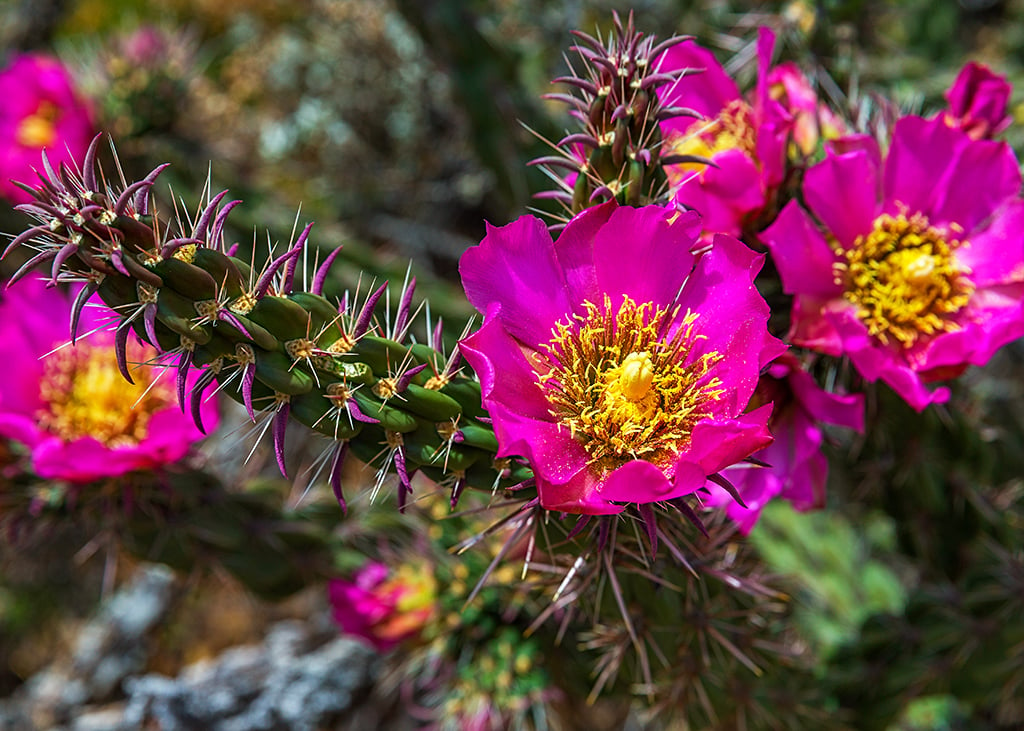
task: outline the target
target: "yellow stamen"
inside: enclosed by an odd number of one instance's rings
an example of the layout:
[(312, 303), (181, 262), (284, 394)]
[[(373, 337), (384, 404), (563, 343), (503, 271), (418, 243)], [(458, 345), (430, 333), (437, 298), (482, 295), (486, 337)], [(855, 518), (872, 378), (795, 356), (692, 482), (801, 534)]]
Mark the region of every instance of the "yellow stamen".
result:
[(960, 326), (949, 317), (967, 305), (975, 286), (964, 276), (970, 272), (955, 260), (954, 251), (965, 243), (929, 225), (927, 218), (921, 214), (907, 215), (902, 213), (895, 217), (884, 213), (876, 219), (871, 233), (858, 237), (851, 248), (843, 253), (845, 261), (835, 264), (836, 281), (844, 286), (844, 299), (857, 306), (857, 315), (872, 335), (885, 345), (893, 341), (904, 347), (912, 347), (921, 336), (957, 330)]
[(722, 396), (721, 381), (708, 373), (723, 356), (714, 351), (691, 358), (695, 345), (705, 337), (693, 332), (697, 315), (689, 312), (679, 318), (679, 307), (670, 311), (648, 303), (638, 305), (626, 295), (616, 313), (607, 294), (601, 307), (584, 301), (585, 315), (575, 315), (569, 323), (558, 323), (552, 331), (552, 338), (535, 357), (539, 382), (551, 407), (550, 412), (590, 454), (590, 463), (608, 472), (633, 459), (643, 459), (665, 467), (687, 446), (694, 424), (711, 414), (707, 406)]
[[(134, 384), (127, 383), (120, 374), (109, 346), (80, 341), (75, 347), (63, 349), (47, 357), (44, 361), (40, 392), (44, 405), (38, 416), (42, 428), (66, 441), (90, 436), (110, 447), (137, 445), (146, 436), (149, 417), (155, 412), (173, 404), (173, 387), (162, 381), (154, 382), (156, 371), (146, 364), (132, 370)], [(144, 355), (141, 350), (128, 354), (140, 361)]]
[[(717, 117), (709, 121), (696, 123), (683, 133), (678, 133), (668, 138), (665, 155), (692, 155), (710, 158), (717, 153), (733, 149), (737, 149), (756, 159), (756, 142), (755, 127), (752, 121), (752, 111), (749, 105), (740, 100), (734, 100), (721, 111)], [(667, 172), (673, 186), (690, 177), (694, 171), (703, 172), (707, 167), (699, 163), (686, 163), (667, 167)]]

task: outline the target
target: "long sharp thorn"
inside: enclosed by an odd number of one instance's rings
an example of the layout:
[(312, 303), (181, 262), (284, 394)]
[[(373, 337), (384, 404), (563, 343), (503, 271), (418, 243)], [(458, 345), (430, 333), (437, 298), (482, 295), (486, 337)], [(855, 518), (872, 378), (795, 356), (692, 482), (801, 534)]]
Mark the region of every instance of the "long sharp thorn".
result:
[(123, 377), (130, 383), (135, 384), (129, 372), (127, 361), (127, 343), (131, 328), (130, 321), (125, 320), (115, 331), (115, 350), (118, 368)]
[(187, 378), (191, 365), (193, 357), (193, 350), (185, 350), (182, 354), (177, 367), (176, 382), (178, 402), (182, 413), (185, 413), (186, 390), (187, 386)]
[(150, 303), (145, 306), (143, 317), (145, 330), (147, 337), (152, 345), (159, 350), (161, 349), (157, 335), (156, 328), (157, 305), (154, 303)]
[(343, 495), (341, 479), (344, 460), (348, 450), (348, 441), (343, 441), (336, 447), (330, 470), (330, 475), (329, 480), (334, 494), (343, 513), (347, 513), (347, 505), (344, 499)]
[(409, 314), (416, 284), (416, 278), (412, 276), (400, 302), (396, 317), (394, 329), (394, 339), (401, 342), (407, 324), (409, 320)]
[(103, 136), (103, 133), (98, 133), (92, 140), (88, 148), (84, 158), (82, 170), (82, 180), (86, 189), (91, 192), (97, 192), (96, 167), (96, 161), (99, 143)]
[(250, 363), (244, 367), (241, 389), (243, 397), (244, 406), (251, 420), (256, 423), (256, 419), (253, 404), (253, 390), (256, 368), (254, 363)]
[(136, 182), (127, 187), (121, 194), (114, 205), (114, 213), (119, 216), (123, 215), (127, 209), (130, 202), (132, 202), (135, 195), (141, 191), (145, 191), (155, 183), (147, 178)]
[(70, 242), (61, 247), (54, 258), (51, 270), (51, 282), (56, 283), (59, 274), (62, 267), (67, 260), (77, 252), (78, 248), (77, 244)]
[(216, 212), (217, 207), (229, 191), (224, 190), (212, 198), (206, 208), (201, 215), (194, 228), (192, 234), (194, 237), (201, 238), (205, 237)]
[(729, 480), (719, 473), (715, 473), (707, 476), (709, 480), (722, 488), (742, 507), (746, 509), (748, 507), (737, 489)]
[(74, 345), (77, 339), (77, 333), (81, 314), (87, 301), (98, 289), (98, 283), (91, 281), (83, 287), (76, 296), (72, 306), (70, 320), (70, 336), (72, 345)]
[(650, 546), (652, 556), (656, 555), (657, 549), (657, 526), (655, 513), (650, 504), (645, 503), (638, 505), (638, 510), (643, 520)]
[(368, 297), (359, 315), (353, 331), (353, 336), (357, 339), (367, 332), (377, 303), (386, 290), (388, 282), (385, 282), (381, 287)]
[(221, 240), (225, 223), (228, 215), (234, 207), (242, 203), (242, 200), (233, 200), (226, 204), (221, 210), (214, 221), (209, 237), (207, 237), (207, 241), (218, 246), (217, 242)]
[(274, 418), (273, 429), (273, 438), (275, 455), (280, 472), (286, 479), (288, 476), (285, 461), (285, 438), (290, 408), (289, 402), (283, 402), (279, 406)]
[(269, 289), (274, 277), (280, 268), (291, 259), (297, 257), (301, 250), (301, 246), (296, 246), (270, 263), (259, 279), (253, 292), (253, 296), (257, 299), (262, 298)]
[[(294, 275), (298, 262), (298, 257), (296, 256), (288, 261), (283, 280), (282, 289), (285, 293), (290, 293), (293, 287)], [(298, 251), (302, 251), (308, 239), (313, 222), (307, 224), (299, 236), (293, 249), (297, 249)]]
[(339, 256), (342, 250), (343, 246), (337, 246), (326, 258), (315, 274), (312, 284), (311, 293), (322, 296), (323, 292), (323, 288), (330, 268), (335, 259)]
[(216, 374), (211, 370), (205, 370), (193, 386), (190, 395), (190, 409), (193, 421), (201, 433), (205, 435), (206, 431), (202, 421), (201, 407), (202, 405), (202, 395), (207, 386), (214, 380)]
[(39, 225), (31, 228), (20, 234), (16, 237), (8, 244), (0, 258), (1, 259), (5, 258), (12, 250), (30, 241), (37, 236), (46, 233), (50, 233), (50, 228), (46, 225)]
[(41, 252), (33, 257), (20, 267), (8, 280), (7, 287), (18, 281), (32, 270), (39, 264), (57, 255), (58, 250), (54, 249), (49, 249)]

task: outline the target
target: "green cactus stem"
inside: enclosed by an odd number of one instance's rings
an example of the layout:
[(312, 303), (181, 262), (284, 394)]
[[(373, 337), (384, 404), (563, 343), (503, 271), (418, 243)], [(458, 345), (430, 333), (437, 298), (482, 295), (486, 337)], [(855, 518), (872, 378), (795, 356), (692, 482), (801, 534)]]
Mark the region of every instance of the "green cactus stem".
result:
[(580, 31), (573, 32), (579, 43), (571, 49), (579, 56), (581, 71), (557, 78), (552, 82), (567, 86), (570, 93), (549, 93), (545, 98), (567, 104), (580, 129), (551, 144), (557, 154), (534, 159), (531, 164), (542, 168), (554, 184), (553, 189), (539, 195), (559, 201), (569, 216), (613, 198), (625, 205), (637, 206), (666, 202), (669, 188), (664, 165), (682, 163), (708, 163), (707, 158), (691, 155), (663, 155), (660, 122), (680, 116), (701, 117), (695, 110), (663, 104), (656, 93), (657, 88), (671, 84), (696, 69), (661, 70), (659, 63), (664, 52), (688, 38), (676, 35), (656, 44), (654, 39), (635, 30), (632, 12), (624, 25), (618, 14), (614, 14), (614, 29), (605, 42)]
[[(22, 185), (35, 200), (18, 207), (38, 222), (12, 240), (5, 253), (24, 245), (38, 251), (12, 276), (12, 283), (40, 265), (50, 264), (50, 283), (81, 282), (85, 285), (73, 308), (70, 339), (75, 340), (80, 312), (94, 293), (116, 313), (115, 342), (120, 372), (131, 381), (126, 354), (127, 339), (133, 335), (159, 348), (163, 364), (177, 370), (177, 388), (183, 410), (187, 402), (200, 429), (199, 404), (212, 386), (243, 404), (251, 420), (268, 427), (281, 473), (287, 475), (283, 443), (288, 425), (295, 421), (331, 440), (322, 460), (330, 465), (328, 479), (343, 507), (339, 472), (348, 451), (378, 469), (376, 490), (390, 473), (399, 476), (399, 506), (404, 507), (416, 470), (451, 488), (453, 507), (465, 486), (494, 491), (523, 484), (533, 475), (519, 460), (496, 459), (497, 443), (481, 406), (479, 382), (463, 373), (457, 348), (447, 357), (442, 351), (442, 327), (427, 327), (428, 342), (416, 342), (411, 333), (415, 279), (407, 280), (393, 315), (381, 303), (387, 284), (370, 293), (332, 300), (323, 295), (328, 273), (340, 250), (334, 250), (316, 267), (308, 284), (297, 281), (296, 268), (309, 241), (311, 224), (288, 247), (259, 270), (236, 256), (238, 245), (228, 246), (224, 232), (226, 218), (239, 201), (225, 201), (227, 191), (209, 197), (194, 222), (158, 217), (151, 189), (165, 166), (159, 166), (141, 181), (112, 186), (97, 162), (99, 135), (90, 146), (80, 172), (62, 165), (58, 173), (46, 160), (38, 186)], [(185, 378), (195, 368), (201, 372), (190, 389)], [(531, 490), (519, 490), (516, 496), (529, 499)]]

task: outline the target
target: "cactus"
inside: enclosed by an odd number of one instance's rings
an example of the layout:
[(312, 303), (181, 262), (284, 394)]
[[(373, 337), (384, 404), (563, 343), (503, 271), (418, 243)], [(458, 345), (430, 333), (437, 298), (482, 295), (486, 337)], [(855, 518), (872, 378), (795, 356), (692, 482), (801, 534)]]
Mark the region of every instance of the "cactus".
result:
[[(377, 490), (388, 473), (399, 475), (399, 505), (404, 507), (416, 470), (451, 488), (453, 508), (465, 486), (492, 491), (530, 483), (530, 469), (514, 460), (497, 460), (497, 440), (483, 415), (479, 383), (462, 372), (457, 347), (447, 358), (442, 352), (442, 323), (428, 333), (430, 343), (415, 342), (410, 329), (415, 279), (407, 282), (393, 317), (378, 312), (386, 284), (366, 296), (332, 301), (323, 295), (328, 272), (340, 249), (327, 255), (304, 288), (294, 275), (312, 229), (308, 225), (287, 249), (259, 270), (236, 256), (238, 246), (225, 243), (225, 222), (239, 201), (224, 202), (228, 191), (210, 196), (194, 222), (163, 220), (156, 214), (151, 191), (165, 164), (137, 182), (112, 184), (97, 163), (99, 135), (92, 142), (80, 171), (61, 166), (58, 174), (46, 160), (40, 186), (21, 185), (35, 200), (18, 207), (38, 222), (12, 240), (5, 253), (24, 245), (38, 250), (12, 277), (12, 283), (40, 264), (50, 264), (50, 283), (80, 281), (86, 284), (74, 305), (70, 339), (75, 340), (79, 314), (90, 296), (96, 294), (118, 315), (115, 340), (120, 371), (131, 381), (125, 346), (131, 333), (159, 348), (163, 365), (176, 369), (179, 400), (184, 410), (187, 402), (200, 429), (199, 403), (212, 385), (243, 404), (251, 419), (272, 433), (277, 463), (285, 476), (284, 438), (292, 419), (332, 440), (321, 459), (340, 504), (345, 507), (340, 485), (341, 466), (348, 451), (378, 469)], [(203, 371), (187, 395), (186, 376), (191, 368)]]
[[(556, 187), (540, 196), (558, 200), (570, 216), (592, 205), (614, 198), (621, 204), (636, 206), (665, 202), (669, 191), (664, 165), (687, 163), (708, 163), (706, 158), (694, 155), (663, 155), (659, 122), (681, 116), (700, 117), (697, 111), (663, 104), (654, 90), (672, 83), (695, 69), (663, 70), (658, 66), (665, 51), (689, 38), (676, 35), (656, 45), (653, 37), (635, 31), (632, 12), (624, 25), (618, 14), (614, 14), (614, 31), (605, 42), (580, 31), (572, 31), (581, 44), (572, 48), (579, 56), (585, 73), (558, 77), (554, 82), (567, 85), (573, 93), (549, 93), (545, 98), (566, 103), (584, 131), (565, 136), (554, 146), (559, 154), (535, 159), (530, 163), (544, 169)], [(572, 177), (564, 179), (554, 172), (555, 168), (569, 172)]]

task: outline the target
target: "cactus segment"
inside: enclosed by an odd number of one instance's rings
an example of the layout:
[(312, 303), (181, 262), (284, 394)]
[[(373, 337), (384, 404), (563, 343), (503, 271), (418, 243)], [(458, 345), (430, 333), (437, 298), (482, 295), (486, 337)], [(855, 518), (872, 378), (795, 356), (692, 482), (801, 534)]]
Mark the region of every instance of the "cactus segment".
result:
[[(164, 165), (140, 181), (115, 189), (109, 181), (118, 179), (93, 169), (96, 149), (91, 148), (85, 173), (54, 175), (50, 167), (33, 194), (37, 201), (21, 207), (37, 221), (12, 240), (11, 248), (29, 244), (38, 252), (18, 275), (41, 263), (48, 265), (51, 282), (84, 281), (87, 286), (71, 317), (74, 332), (84, 302), (94, 291), (114, 312), (115, 346), (121, 371), (128, 379), (127, 340), (133, 335), (160, 348), (164, 367), (174, 368), (178, 397), (202, 430), (198, 405), (218, 390), (243, 404), (252, 421), (272, 420), (271, 435), (278, 464), (284, 473), (284, 437), (288, 421), (296, 421), (331, 441), (323, 459), (331, 461), (330, 482), (340, 502), (340, 456), (350, 451), (377, 469), (377, 489), (388, 474), (398, 475), (400, 506), (411, 491), (411, 474), (418, 470), (451, 487), (455, 499), (467, 485), (490, 491), (514, 486), (530, 477), (526, 466), (495, 458), (498, 445), (482, 407), (479, 382), (459, 373), (457, 350), (449, 357), (411, 336), (419, 310), (412, 307), (416, 279), (408, 277), (392, 313), (386, 284), (373, 291), (356, 307), (359, 295), (342, 297), (338, 306), (322, 294), (338, 252), (329, 254), (315, 272), (311, 291), (295, 291), (296, 269), (309, 240), (310, 227), (259, 271), (235, 255), (239, 245), (227, 246), (224, 231), (228, 214), (239, 201), (222, 205), (226, 192), (208, 197), (194, 220), (161, 220), (151, 190)], [(427, 324), (426, 340), (439, 348), (443, 333)], [(188, 386), (188, 373), (195, 368), (201, 375)], [(95, 191), (96, 181), (104, 181), (105, 191)]]

